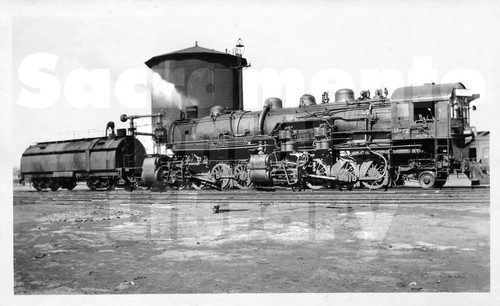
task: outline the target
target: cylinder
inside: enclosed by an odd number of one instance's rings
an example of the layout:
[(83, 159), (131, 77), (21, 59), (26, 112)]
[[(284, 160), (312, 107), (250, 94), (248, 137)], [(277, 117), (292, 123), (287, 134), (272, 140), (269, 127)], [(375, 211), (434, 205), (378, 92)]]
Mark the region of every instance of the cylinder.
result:
[(264, 155), (253, 155), (250, 157), (249, 164), (249, 169), (265, 169), (269, 168), (274, 160), (275, 160), (274, 155), (270, 154), (266, 154)]
[(265, 155), (252, 155), (250, 158), (249, 165), (248, 170), (249, 168), (249, 176), (251, 181), (255, 183), (266, 184), (270, 184), (273, 182), (270, 174), (270, 170), (275, 159), (273, 154), (269, 154)]

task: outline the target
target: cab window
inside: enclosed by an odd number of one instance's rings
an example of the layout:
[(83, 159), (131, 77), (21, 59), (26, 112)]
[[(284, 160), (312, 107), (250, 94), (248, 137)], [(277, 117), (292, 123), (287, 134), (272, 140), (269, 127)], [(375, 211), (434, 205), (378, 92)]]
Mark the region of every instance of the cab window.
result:
[(435, 116), (434, 102), (416, 102), (418, 103), (413, 103), (414, 107), (414, 111), (413, 112), (414, 116), (413, 120), (418, 123), (422, 122), (426, 122), (434, 120)]
[(398, 103), (396, 104), (397, 120), (400, 121), (408, 121), (409, 119), (409, 110), (408, 103)]

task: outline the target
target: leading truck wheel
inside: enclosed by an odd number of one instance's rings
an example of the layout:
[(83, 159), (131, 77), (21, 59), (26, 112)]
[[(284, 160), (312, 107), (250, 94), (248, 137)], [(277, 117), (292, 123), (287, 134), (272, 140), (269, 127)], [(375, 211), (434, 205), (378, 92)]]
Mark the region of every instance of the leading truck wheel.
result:
[(433, 187), (435, 183), (435, 175), (433, 172), (429, 171), (425, 171), (420, 174), (418, 179), (419, 183), (422, 188), (427, 189)]

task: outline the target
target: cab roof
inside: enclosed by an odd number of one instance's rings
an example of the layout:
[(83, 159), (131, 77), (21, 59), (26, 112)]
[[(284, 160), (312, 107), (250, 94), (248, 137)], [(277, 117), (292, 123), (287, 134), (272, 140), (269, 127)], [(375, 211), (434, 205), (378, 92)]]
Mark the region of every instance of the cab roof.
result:
[(438, 101), (449, 100), (454, 94), (454, 89), (465, 89), (465, 86), (461, 83), (455, 83), (439, 84), (429, 83), (419, 86), (408, 86), (399, 88), (394, 91), (391, 96), (391, 102), (419, 102)]

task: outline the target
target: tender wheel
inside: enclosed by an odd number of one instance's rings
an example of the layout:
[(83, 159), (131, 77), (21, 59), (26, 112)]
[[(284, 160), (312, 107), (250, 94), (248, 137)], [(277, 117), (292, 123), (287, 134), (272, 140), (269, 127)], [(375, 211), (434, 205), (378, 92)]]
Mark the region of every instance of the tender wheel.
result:
[(219, 163), (213, 167), (211, 173), (213, 178), (217, 181), (219, 182), (221, 190), (222, 189), (226, 189), (231, 187), (231, 179), (228, 177), (231, 176), (231, 169), (228, 165), (223, 163)]
[(383, 187), (385, 179), (388, 174), (388, 171), (385, 171), (385, 163), (381, 161), (375, 160), (374, 160), (368, 169), (366, 173), (366, 177), (370, 177), (375, 178), (380, 177), (379, 179), (371, 181), (363, 181), (362, 184), (366, 187), (370, 189), (379, 189)]
[(63, 187), (66, 188), (68, 190), (73, 190), (76, 186), (78, 184), (74, 181), (72, 181), (68, 183)]
[(433, 187), (435, 184), (435, 175), (433, 172), (429, 171), (423, 171), (419, 176), (419, 180), (418, 178), (419, 183), (422, 188), (427, 189)]
[(90, 180), (86, 182), (86, 184), (88, 188), (92, 191), (95, 191), (97, 188), (94, 182)]
[(53, 191), (55, 192), (56, 191), (59, 189), (60, 185), (58, 182), (52, 182), (49, 184), (49, 188)]
[(42, 191), (43, 188), (41, 187), (41, 183), (37, 182), (39, 181), (34, 181), (32, 184), (33, 186), (36, 190), (38, 192)]
[(114, 180), (109, 180), (106, 188), (109, 191), (111, 191), (115, 189), (116, 188), (116, 184)]
[(234, 184), (237, 188), (242, 189), (250, 189), (253, 185), (253, 183), (250, 178), (246, 164), (237, 164), (235, 168), (234, 169), (234, 173), (235, 179)]
[[(326, 176), (327, 176), (330, 171), (328, 167), (324, 161), (320, 159), (314, 159), (313, 162), (313, 174), (317, 175)], [(327, 187), (328, 182), (323, 180), (311, 178), (310, 180), (305, 183), (308, 188), (316, 190), (325, 188), (326, 185)]]

